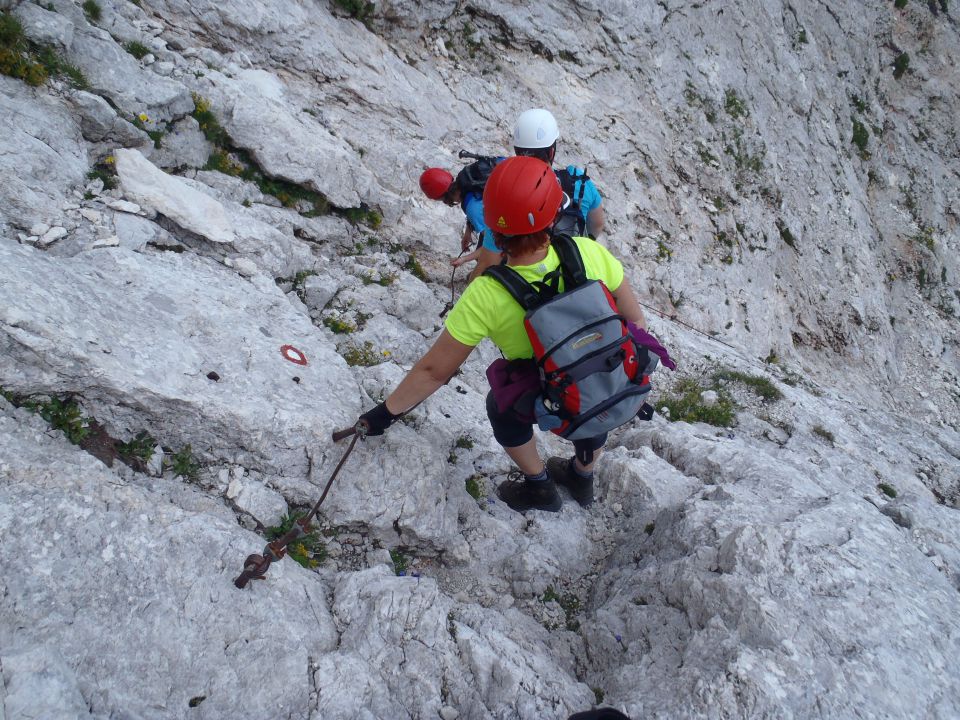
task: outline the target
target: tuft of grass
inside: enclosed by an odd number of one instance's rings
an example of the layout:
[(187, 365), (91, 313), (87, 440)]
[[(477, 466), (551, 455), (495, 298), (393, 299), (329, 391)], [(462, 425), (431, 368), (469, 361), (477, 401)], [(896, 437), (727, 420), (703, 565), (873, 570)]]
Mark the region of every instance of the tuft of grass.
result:
[[(316, 567), (327, 557), (327, 551), (321, 539), (321, 534), (315, 530), (311, 530), (287, 546), (287, 554), (300, 565), (308, 569)], [(295, 522), (304, 516), (304, 513), (288, 513), (281, 520), (279, 525), (267, 527), (264, 532), (266, 538), (271, 541), (278, 539), (288, 532), (293, 527)]]
[(145, 431), (141, 431), (132, 440), (125, 442), (117, 442), (115, 446), (120, 457), (128, 464), (132, 461), (138, 461), (144, 463), (148, 463), (153, 456), (156, 445), (156, 441)]
[(364, 285), (368, 285), (377, 284), (383, 287), (387, 287), (393, 284), (397, 277), (395, 274), (381, 274), (379, 279), (375, 279), (372, 273), (368, 273), (361, 276), (361, 280)]
[(195, 106), (194, 110), (191, 114), (193, 118), (197, 121), (201, 130), (209, 142), (215, 146), (219, 147), (223, 147), (229, 144), (230, 138), (226, 132), (222, 127), (214, 114), (208, 100), (195, 93), (192, 95)]
[(471, 449), (474, 447), (474, 443), (473, 439), (468, 436), (461, 436), (456, 440), (455, 447), (459, 449)]
[(908, 53), (904, 52), (897, 56), (894, 62), (894, 70), (893, 74), (895, 79), (900, 79), (907, 70), (909, 66), (910, 59)]
[(862, 158), (867, 155), (867, 148), (869, 140), (869, 131), (866, 126), (859, 121), (856, 117), (852, 117), (852, 141), (857, 147)]
[(124, 45), (124, 49), (135, 58), (139, 60), (151, 52), (148, 47), (136, 40), (128, 42)]
[(908, 0), (894, 0), (894, 7), (898, 9), (903, 9), (907, 4)]
[(349, 321), (334, 317), (329, 316), (323, 318), (323, 325), (336, 334), (349, 334), (355, 332), (358, 327)]
[(101, 20), (102, 16), (102, 8), (96, 0), (84, 0), (81, 6), (86, 16), (89, 21), (95, 23)]
[(394, 571), (397, 576), (404, 576), (409, 566), (409, 558), (400, 550), (395, 548), (389, 551), (394, 568)]
[(194, 456), (191, 445), (188, 444), (176, 452), (164, 459), (164, 468), (172, 471), (174, 476), (178, 476), (187, 481), (196, 482), (199, 478), (199, 473), (201, 466)]
[(812, 432), (816, 435), (820, 437), (828, 442), (832, 445), (835, 441), (835, 437), (834, 434), (819, 424), (812, 427)]
[(375, 9), (374, 3), (367, 0), (334, 0), (334, 4), (339, 8), (347, 13), (351, 17), (360, 21), (369, 29), (372, 16)]
[(102, 163), (97, 163), (87, 174), (87, 179), (91, 180), (98, 179), (102, 181), (104, 190), (114, 189), (118, 187), (118, 179), (114, 171), (109, 165)]
[(476, 500), (479, 500), (483, 495), (482, 476), (478, 475), (473, 475), (465, 480), (465, 489), (468, 494)]
[(84, 88), (88, 87), (87, 81), (80, 70), (65, 60), (49, 45), (39, 45), (28, 40), (18, 19), (8, 12), (0, 12), (0, 73), (21, 80), (34, 87), (42, 85), (53, 75), (65, 76), (75, 87)]
[(787, 226), (781, 222), (778, 225), (778, 229), (782, 240), (789, 246), (794, 249), (796, 249), (796, 240), (788, 226)]
[(713, 406), (703, 404), (701, 395), (704, 389), (693, 377), (678, 381), (672, 393), (660, 398), (658, 402), (658, 407), (667, 408), (670, 421), (702, 422), (719, 427), (731, 427), (734, 423), (736, 406), (729, 394), (723, 390), (718, 390), (718, 400)]
[(567, 629), (574, 632), (579, 629), (579, 622), (575, 619), (581, 610), (581, 604), (579, 598), (573, 593), (568, 593), (560, 594), (550, 585), (546, 589), (541, 598), (542, 603), (556, 602), (564, 612), (566, 616), (566, 625)]
[(765, 401), (775, 401), (783, 398), (783, 394), (771, 381), (764, 377), (751, 375), (742, 372), (730, 370), (722, 370), (714, 373), (713, 378), (714, 382), (737, 382), (746, 386)]
[(602, 688), (597, 687), (593, 687), (595, 688), (591, 688), (594, 694), (596, 703), (598, 705), (602, 704), (604, 700), (605, 694)]
[(651, 522), (646, 524), (644, 528), (644, 532), (648, 535), (650, 535), (654, 532), (655, 528), (655, 522)]
[(409, 258), (403, 267), (415, 277), (424, 282), (428, 282), (428, 278), (422, 266), (414, 254), (411, 252)]
[(891, 485), (887, 483), (880, 483), (876, 486), (881, 492), (891, 498), (896, 498), (898, 493), (896, 489)]
[(736, 90), (732, 88), (728, 88), (725, 92), (724, 103), (724, 109), (731, 118), (736, 119), (749, 116), (749, 111), (743, 99), (737, 94)]

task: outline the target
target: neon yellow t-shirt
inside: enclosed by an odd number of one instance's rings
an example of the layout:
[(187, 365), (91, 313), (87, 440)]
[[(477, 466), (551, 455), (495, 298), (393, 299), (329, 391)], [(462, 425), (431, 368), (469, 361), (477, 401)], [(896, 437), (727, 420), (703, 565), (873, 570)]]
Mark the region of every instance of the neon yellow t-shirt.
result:
[[(524, 310), (498, 281), (490, 277), (480, 276), (471, 282), (446, 318), (445, 327), (455, 339), (466, 345), (475, 346), (488, 336), (507, 359), (531, 358), (534, 354), (523, 324)], [(621, 285), (624, 275), (622, 264), (603, 246), (589, 238), (577, 237), (575, 241), (578, 247), (589, 279), (600, 279), (613, 292)], [(551, 245), (546, 258), (534, 265), (510, 266), (529, 282), (539, 280), (559, 266), (559, 257)]]

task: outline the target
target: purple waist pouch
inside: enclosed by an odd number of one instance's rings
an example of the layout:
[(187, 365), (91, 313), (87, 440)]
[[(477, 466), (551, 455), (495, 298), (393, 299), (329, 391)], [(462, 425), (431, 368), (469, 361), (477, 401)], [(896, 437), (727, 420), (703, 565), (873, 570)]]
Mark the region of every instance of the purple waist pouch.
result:
[(498, 411), (503, 414), (512, 409), (520, 420), (534, 422), (533, 404), (540, 391), (540, 380), (536, 362), (531, 359), (507, 360), (500, 357), (488, 366), (486, 374)]

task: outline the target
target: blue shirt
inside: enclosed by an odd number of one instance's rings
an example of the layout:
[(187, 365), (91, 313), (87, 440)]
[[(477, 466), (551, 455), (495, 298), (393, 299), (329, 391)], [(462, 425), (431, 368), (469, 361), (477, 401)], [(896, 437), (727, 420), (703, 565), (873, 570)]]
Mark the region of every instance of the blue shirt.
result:
[[(468, 220), (475, 231), (482, 235), (482, 247), (496, 253), (502, 252), (496, 245), (492, 232), (484, 223), (482, 198), (475, 193), (468, 193), (461, 206)], [(602, 199), (592, 180), (588, 178), (585, 183), (582, 179), (574, 179), (574, 196), (571, 200), (580, 198), (581, 188), (584, 196), (580, 200), (580, 213), (585, 223), (590, 211), (601, 206)], [(571, 165), (566, 168), (572, 176), (584, 175), (583, 169)]]
[(498, 253), (500, 252), (494, 241), (492, 233), (485, 224), (483, 216), (483, 205), (481, 196), (470, 191), (461, 202), (461, 207), (468, 221), (475, 232), (479, 233), (482, 237), (482, 243), (484, 247)]

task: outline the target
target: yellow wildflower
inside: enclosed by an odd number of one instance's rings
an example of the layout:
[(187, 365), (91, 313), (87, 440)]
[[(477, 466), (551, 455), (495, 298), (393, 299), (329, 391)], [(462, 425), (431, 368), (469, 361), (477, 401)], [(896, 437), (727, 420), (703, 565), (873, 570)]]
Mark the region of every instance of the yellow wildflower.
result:
[(137, 116), (141, 122), (145, 123), (149, 121), (149, 116), (145, 113), (141, 113)]

